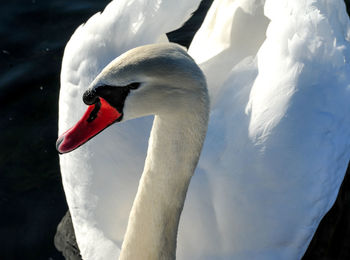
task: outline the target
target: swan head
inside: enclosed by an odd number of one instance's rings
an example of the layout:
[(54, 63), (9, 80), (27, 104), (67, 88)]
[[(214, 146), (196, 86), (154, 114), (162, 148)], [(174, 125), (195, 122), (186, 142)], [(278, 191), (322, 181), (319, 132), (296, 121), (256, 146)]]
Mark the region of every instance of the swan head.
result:
[(107, 65), (86, 90), (83, 96), (83, 102), (89, 107), (78, 123), (59, 137), (56, 143), (56, 147), (59, 153), (67, 153), (77, 148), (106, 128), (114, 123), (149, 115), (172, 116), (177, 115), (181, 118), (189, 106), (203, 106), (206, 115), (209, 103), (205, 77), (198, 66), (182, 47), (176, 44), (167, 43), (147, 45), (135, 48), (123, 54)]

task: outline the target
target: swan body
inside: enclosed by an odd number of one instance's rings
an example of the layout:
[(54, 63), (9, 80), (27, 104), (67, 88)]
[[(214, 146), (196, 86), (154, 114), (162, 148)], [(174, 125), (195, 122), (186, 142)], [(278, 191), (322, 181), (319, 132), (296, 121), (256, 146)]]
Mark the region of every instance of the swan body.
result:
[[(349, 103), (349, 50), (350, 28), (344, 5), (341, 1), (227, 1), (214, 1), (201, 28), (190, 46), (189, 53), (197, 61), (207, 78), (211, 107), (208, 130), (199, 162), (190, 184), (180, 221), (176, 254), (178, 259), (298, 259), (302, 257), (321, 219), (334, 202), (349, 159), (350, 134)], [(152, 123), (151, 116), (129, 121), (109, 128), (78, 149), (60, 158), (63, 183), (81, 253), (84, 259), (115, 259), (120, 253), (129, 218), (147, 152), (147, 142)], [(103, 13), (94, 16), (75, 32), (66, 48), (62, 65), (59, 132), (65, 131), (77, 121), (83, 112), (82, 95), (106, 65), (123, 52), (136, 46), (164, 40), (162, 34), (181, 25), (199, 1), (184, 1), (171, 7), (170, 1), (132, 1), (128, 6), (124, 0), (110, 3)], [(163, 18), (165, 23), (154, 25), (153, 17)], [(116, 37), (123, 32), (132, 32), (132, 37)], [(133, 15), (135, 10), (141, 14), (137, 21), (130, 21), (138, 16)], [(119, 29), (118, 22), (129, 29)]]

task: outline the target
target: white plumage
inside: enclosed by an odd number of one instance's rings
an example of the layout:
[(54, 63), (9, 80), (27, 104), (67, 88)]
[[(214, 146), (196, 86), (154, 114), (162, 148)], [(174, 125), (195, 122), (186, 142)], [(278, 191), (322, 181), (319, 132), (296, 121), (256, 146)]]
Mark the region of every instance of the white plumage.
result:
[[(349, 57), (350, 24), (342, 0), (331, 1), (215, 0), (201, 28), (190, 47), (189, 53), (199, 64), (207, 78), (211, 102), (209, 128), (200, 160), (188, 192), (179, 227), (177, 251), (177, 259), (297, 259), (302, 257), (321, 219), (334, 202), (350, 156), (350, 101), (350, 74)], [(148, 117), (112, 126), (72, 153), (60, 157), (63, 184), (71, 213), (79, 246), (84, 259), (115, 259), (122, 243), (131, 206), (134, 199), (145, 159), (148, 139), (152, 118)], [(83, 93), (100, 71), (112, 60), (128, 49), (164, 39), (164, 33), (179, 27), (195, 9), (199, 1), (113, 1), (102, 14), (96, 14), (84, 25), (78, 28), (67, 45), (62, 64), (59, 131), (66, 131), (79, 119), (85, 108), (81, 98)]]

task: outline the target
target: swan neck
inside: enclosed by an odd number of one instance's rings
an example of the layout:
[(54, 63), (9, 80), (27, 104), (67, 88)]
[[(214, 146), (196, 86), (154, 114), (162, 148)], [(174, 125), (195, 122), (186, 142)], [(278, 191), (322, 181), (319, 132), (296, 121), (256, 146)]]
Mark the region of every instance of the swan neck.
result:
[(127, 229), (122, 248), (120, 259), (124, 260), (129, 259), (175, 259), (176, 251), (176, 240), (179, 221), (183, 207), (189, 183), (197, 164), (207, 128), (207, 108), (203, 107), (198, 113), (188, 114), (184, 117), (180, 115), (155, 116), (145, 165), (135, 200), (130, 215)]

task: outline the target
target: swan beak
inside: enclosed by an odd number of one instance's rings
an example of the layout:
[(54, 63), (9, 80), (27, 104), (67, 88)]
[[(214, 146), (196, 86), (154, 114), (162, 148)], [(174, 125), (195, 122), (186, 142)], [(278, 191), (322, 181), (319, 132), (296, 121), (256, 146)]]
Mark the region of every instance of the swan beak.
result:
[(57, 151), (61, 154), (70, 152), (77, 148), (86, 142), (106, 128), (115, 122), (122, 120), (122, 114), (113, 107), (103, 98), (99, 97), (96, 103), (89, 105), (87, 110), (83, 116), (77, 123), (77, 124), (61, 135), (58, 139), (56, 143), (56, 147)]

